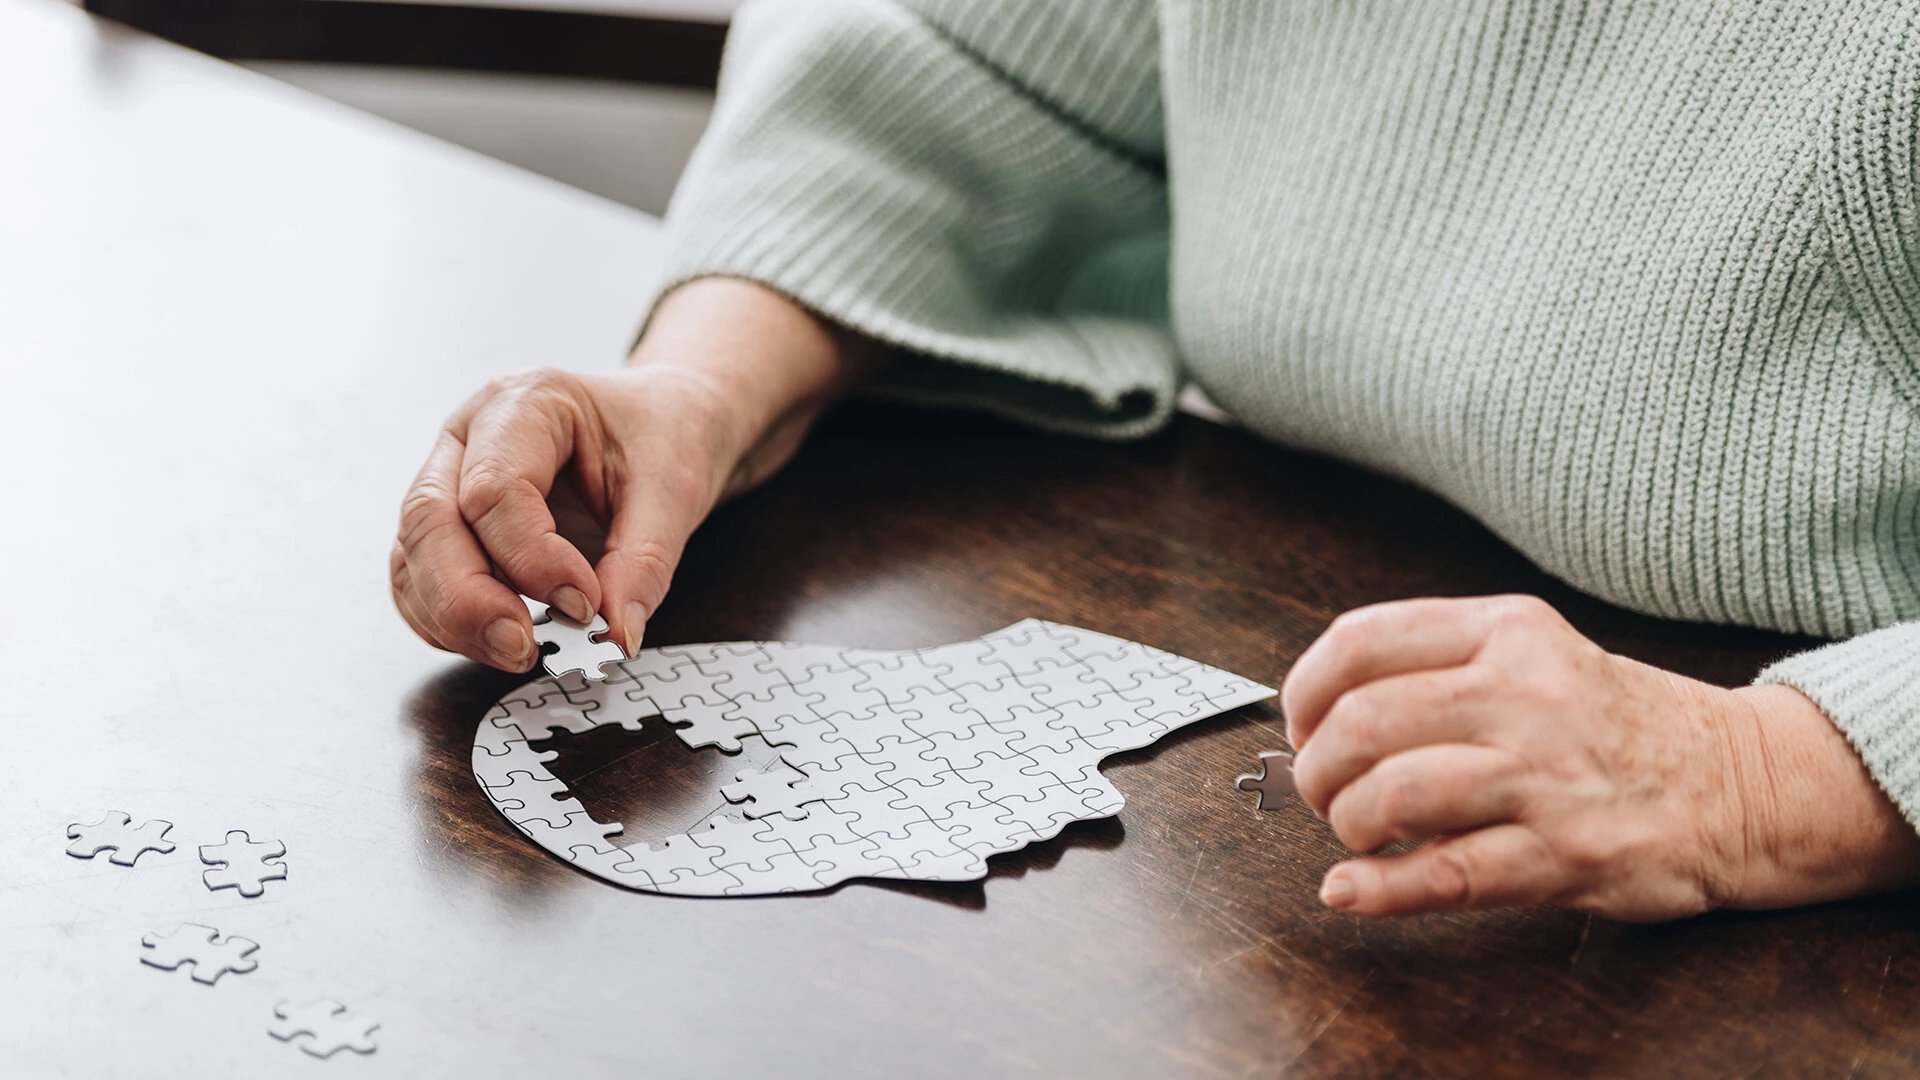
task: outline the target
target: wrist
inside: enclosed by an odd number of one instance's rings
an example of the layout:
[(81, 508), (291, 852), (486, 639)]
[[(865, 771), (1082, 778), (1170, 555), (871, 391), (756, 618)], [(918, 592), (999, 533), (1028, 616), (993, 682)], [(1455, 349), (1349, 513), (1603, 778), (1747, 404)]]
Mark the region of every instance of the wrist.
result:
[(1719, 906), (1760, 909), (1821, 902), (1901, 887), (1920, 880), (1920, 837), (1874, 780), (1843, 734), (1812, 700), (1791, 686), (1777, 685), (1748, 686), (1729, 692), (1724, 720), (1728, 736), (1729, 773), (1738, 832), (1728, 840), (1739, 862)]
[(703, 390), (730, 422), (739, 456), (744, 456), (798, 413), (810, 419), (826, 405), (878, 372), (885, 362), (885, 349), (875, 342), (823, 320), (780, 293), (748, 281), (717, 277), (693, 280), (674, 289), (660, 300), (629, 360), (629, 367), (672, 377)]

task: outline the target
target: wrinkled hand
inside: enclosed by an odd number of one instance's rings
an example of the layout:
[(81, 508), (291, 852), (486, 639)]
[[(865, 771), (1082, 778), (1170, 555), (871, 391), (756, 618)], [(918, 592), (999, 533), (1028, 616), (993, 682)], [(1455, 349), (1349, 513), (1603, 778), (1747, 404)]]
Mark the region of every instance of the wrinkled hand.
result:
[(1907, 884), (1920, 875), (1920, 842), (1832, 723), (1802, 693), (1781, 685), (1725, 690), (1606, 653), (1533, 597), (1496, 597), (1386, 603), (1345, 614), (1298, 660), (1281, 692), (1300, 795), (1354, 850), (1369, 854), (1400, 841), (1425, 842), (1412, 852), (1349, 860), (1327, 872), (1321, 898), (1335, 908), (1371, 916), (1549, 902), (1635, 922), (1676, 918), (1723, 906), (1762, 908), (1817, 902)]
[(633, 656), (648, 619), (665, 597), (686, 540), (719, 500), (759, 482), (787, 460), (820, 410), (877, 363), (857, 345), (776, 294), (745, 283), (713, 279), (685, 285), (662, 303), (631, 367), (614, 374), (578, 375), (543, 368), (494, 379), (448, 419), (405, 499), (389, 568), (394, 602), (410, 626), (431, 644), (507, 670), (526, 671), (538, 657), (529, 615), (515, 592), (542, 600), (581, 622), (604, 613), (613, 639)]

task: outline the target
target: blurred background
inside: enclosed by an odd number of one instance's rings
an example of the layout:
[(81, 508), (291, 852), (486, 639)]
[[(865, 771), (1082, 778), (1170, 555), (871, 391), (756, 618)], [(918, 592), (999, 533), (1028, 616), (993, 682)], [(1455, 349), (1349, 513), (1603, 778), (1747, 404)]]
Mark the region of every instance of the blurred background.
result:
[(740, 0), (431, 0), (396, 4), (381, 0), (68, 0), (80, 6), (350, 105), (650, 213), (663, 212), (677, 178), (706, 124), (727, 23)]

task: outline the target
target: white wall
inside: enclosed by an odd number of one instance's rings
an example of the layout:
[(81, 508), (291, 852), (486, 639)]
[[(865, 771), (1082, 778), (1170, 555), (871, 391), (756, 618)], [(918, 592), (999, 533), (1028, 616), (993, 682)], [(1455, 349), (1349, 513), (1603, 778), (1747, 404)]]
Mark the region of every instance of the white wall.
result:
[(709, 92), (599, 80), (353, 65), (258, 62), (246, 66), (349, 105), (651, 213), (662, 213), (680, 172), (706, 124), (713, 98)]
[[(382, 117), (654, 214), (663, 212), (673, 186), (706, 123), (713, 96), (707, 92), (608, 81), (367, 66), (261, 62), (246, 65), (261, 72)], [(724, 22), (743, 0), (421, 0), (438, 3), (642, 14)]]

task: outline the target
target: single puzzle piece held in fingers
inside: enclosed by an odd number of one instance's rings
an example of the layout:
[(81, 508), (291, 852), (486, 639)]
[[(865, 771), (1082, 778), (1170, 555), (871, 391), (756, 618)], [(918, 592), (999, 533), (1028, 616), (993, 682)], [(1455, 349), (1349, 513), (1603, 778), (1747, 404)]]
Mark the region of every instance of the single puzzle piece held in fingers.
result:
[(193, 966), (191, 976), (195, 981), (212, 986), (225, 973), (244, 974), (255, 970), (258, 963), (249, 956), (259, 948), (256, 942), (240, 936), (221, 937), (215, 928), (187, 922), (168, 935), (145, 934), (142, 939), (143, 952), (141, 962), (170, 972), (187, 963)]
[(266, 1029), (274, 1038), (289, 1042), (308, 1036), (297, 1044), (307, 1054), (324, 1059), (344, 1048), (365, 1055), (377, 1050), (370, 1034), (380, 1026), (378, 1021), (349, 1012), (345, 1005), (330, 999), (320, 999), (295, 1008), (287, 1001), (280, 1002), (273, 1011), (277, 1021)]
[(1279, 809), (1286, 797), (1297, 792), (1292, 773), (1294, 754), (1280, 751), (1268, 751), (1259, 753), (1260, 773), (1241, 775), (1236, 780), (1236, 789), (1258, 792), (1257, 809), (1267, 811)]
[(74, 841), (66, 850), (69, 856), (90, 860), (104, 850), (113, 850), (108, 861), (121, 866), (134, 866), (140, 855), (150, 850), (163, 855), (173, 852), (175, 845), (164, 838), (173, 826), (170, 822), (157, 819), (145, 822), (136, 828), (131, 826), (129, 814), (113, 810), (92, 824), (74, 823), (67, 827), (67, 836)]
[(601, 640), (600, 636), (610, 632), (604, 616), (595, 615), (591, 622), (582, 624), (547, 606), (522, 596), (532, 618), (534, 637), (541, 647), (541, 662), (548, 674), (556, 678), (576, 670), (588, 680), (603, 680), (602, 665), (627, 659), (624, 650), (615, 642)]
[[(1097, 770), (1101, 759), (1148, 744), (1172, 729), (1272, 696), (1276, 691), (1233, 674), (1131, 641), (1029, 619), (974, 641), (902, 652), (767, 642), (674, 646), (605, 665), (602, 680), (563, 687), (554, 679), (537, 680), (503, 698), (479, 725), (472, 755), (474, 773), (499, 811), (539, 845), (588, 873), (636, 890), (695, 896), (756, 895), (827, 888), (858, 877), (957, 882), (985, 876), (987, 856), (1051, 838), (1069, 823), (1117, 814), (1125, 799)], [(637, 727), (657, 716), (689, 745), (738, 753), (747, 734), (779, 747), (778, 764), (740, 772), (719, 793), (732, 805), (678, 836), (611, 842), (620, 826), (598, 824), (545, 767), (550, 754), (504, 734), (543, 730), (563, 713), (568, 725)]]
[(254, 842), (244, 830), (230, 830), (221, 844), (200, 846), (198, 850), (201, 863), (213, 868), (203, 871), (203, 882), (210, 891), (226, 888), (236, 889), (242, 896), (250, 898), (262, 895), (267, 881), (287, 879), (287, 866), (279, 860), (287, 853), (283, 842)]

